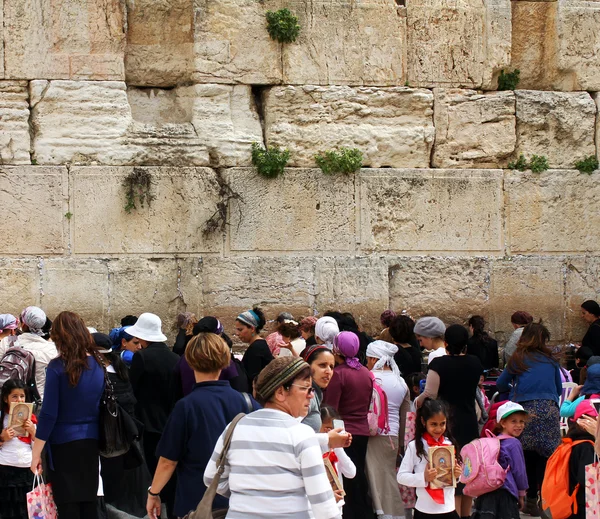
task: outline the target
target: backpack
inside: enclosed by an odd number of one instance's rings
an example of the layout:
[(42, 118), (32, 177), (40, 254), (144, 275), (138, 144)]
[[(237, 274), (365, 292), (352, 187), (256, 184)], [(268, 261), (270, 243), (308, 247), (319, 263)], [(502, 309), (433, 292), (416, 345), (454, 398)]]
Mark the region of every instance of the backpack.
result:
[(471, 497), (478, 497), (482, 495), (496, 490), (502, 486), (505, 480), (510, 467), (506, 469), (502, 468), (498, 461), (498, 457), (500, 452), (500, 439), (512, 438), (511, 436), (503, 435), (495, 436), (492, 432), (486, 431), (487, 437), (476, 439), (464, 446), (461, 450), (461, 455), (463, 459), (463, 472), (460, 477), (460, 482), (465, 484), (464, 494)]
[(5, 382), (10, 379), (19, 379), (25, 383), (31, 399), (36, 403), (40, 401), (40, 396), (37, 387), (35, 377), (35, 357), (31, 352), (20, 347), (10, 347), (0, 359), (0, 390)]
[(592, 440), (585, 440), (573, 441), (569, 438), (563, 438), (562, 443), (555, 451), (548, 460), (541, 490), (541, 495), (542, 509), (553, 519), (565, 519), (573, 514), (577, 514), (578, 509), (576, 497), (579, 488), (579, 484), (576, 485), (572, 494), (569, 494), (569, 463), (572, 448), (581, 443), (588, 442), (593, 444)]
[(373, 381), (373, 385), (372, 396), (367, 417), (369, 429), (369, 433), (371, 436), (382, 435), (386, 435), (390, 432), (389, 421), (389, 413), (387, 396), (385, 392), (377, 382), (372, 372), (369, 372)]

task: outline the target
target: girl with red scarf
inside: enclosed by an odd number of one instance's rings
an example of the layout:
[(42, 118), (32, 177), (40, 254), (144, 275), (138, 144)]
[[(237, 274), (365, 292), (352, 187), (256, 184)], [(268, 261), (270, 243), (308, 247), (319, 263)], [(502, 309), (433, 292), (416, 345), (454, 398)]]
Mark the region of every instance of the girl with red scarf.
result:
[[(409, 443), (397, 475), (398, 483), (408, 487), (415, 487), (417, 498), (414, 514), (414, 519), (459, 519), (456, 511), (454, 496), (455, 490), (453, 486), (447, 486), (443, 488), (432, 488), (431, 483), (438, 475), (437, 470), (428, 465), (428, 452), (430, 447), (441, 446), (454, 446), (456, 455), (458, 460), (458, 449), (448, 430), (447, 416), (448, 412), (445, 404), (440, 400), (425, 399), (417, 412), (416, 421), (415, 439)], [(459, 477), (462, 471), (457, 462), (453, 468), (455, 478)]]
[(0, 516), (4, 519), (28, 519), (26, 504), (26, 494), (32, 490), (33, 476), (29, 468), (32, 460), (32, 442), (35, 438), (37, 420), (33, 414), (30, 420), (25, 420), (23, 428), (29, 436), (19, 436), (17, 431), (13, 428), (8, 428), (10, 404), (14, 403), (26, 402), (26, 390), (25, 385), (21, 380), (9, 379), (3, 385), (0, 399), (2, 405), (0, 415), (0, 422), (2, 426), (0, 438)]

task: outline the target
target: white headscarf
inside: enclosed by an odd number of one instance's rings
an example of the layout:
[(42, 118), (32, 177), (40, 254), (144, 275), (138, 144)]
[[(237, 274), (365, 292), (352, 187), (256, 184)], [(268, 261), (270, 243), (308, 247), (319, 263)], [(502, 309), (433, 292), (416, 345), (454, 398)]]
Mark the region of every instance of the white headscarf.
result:
[(326, 346), (330, 349), (333, 347), (333, 341), (336, 335), (339, 334), (339, 328), (337, 322), (334, 318), (326, 316), (318, 319), (315, 325), (315, 336), (322, 340)]
[(366, 356), (379, 359), (374, 366), (372, 370), (382, 369), (385, 365), (389, 365), (391, 367), (392, 371), (398, 378), (402, 380), (400, 371), (394, 359), (394, 355), (398, 352), (398, 347), (391, 343), (381, 340), (377, 340), (367, 345)]
[(42, 330), (46, 322), (46, 315), (44, 311), (39, 308), (34, 306), (30, 306), (25, 309), (21, 314), (21, 322), (28, 326), (29, 332), (35, 335), (41, 336), (45, 333)]

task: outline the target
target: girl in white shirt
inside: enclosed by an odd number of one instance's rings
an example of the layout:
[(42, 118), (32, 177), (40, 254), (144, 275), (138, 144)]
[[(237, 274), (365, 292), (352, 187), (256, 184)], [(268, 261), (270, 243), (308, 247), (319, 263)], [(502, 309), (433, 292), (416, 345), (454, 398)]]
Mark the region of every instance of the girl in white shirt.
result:
[[(416, 488), (417, 499), (414, 514), (414, 519), (428, 519), (432, 516), (436, 519), (459, 519), (455, 509), (454, 487), (448, 486), (440, 489), (432, 488), (430, 483), (439, 476), (437, 470), (428, 465), (428, 451), (431, 446), (454, 445), (456, 455), (458, 460), (458, 449), (447, 430), (447, 422), (448, 412), (444, 403), (438, 400), (425, 399), (422, 405), (417, 412), (416, 423), (415, 439), (409, 443), (397, 475), (398, 484)], [(459, 477), (462, 472), (457, 460), (453, 468), (455, 478)]]
[(29, 468), (32, 461), (32, 442), (35, 438), (35, 416), (24, 422), (23, 428), (30, 436), (18, 436), (24, 432), (16, 430), (12, 427), (8, 428), (10, 406), (12, 402), (19, 403), (26, 401), (25, 385), (21, 380), (9, 379), (4, 383), (0, 397), (1, 403), (0, 421), (2, 428), (0, 435), (0, 507), (2, 519), (28, 519), (26, 504), (26, 494), (31, 491), (33, 482), (33, 475)]

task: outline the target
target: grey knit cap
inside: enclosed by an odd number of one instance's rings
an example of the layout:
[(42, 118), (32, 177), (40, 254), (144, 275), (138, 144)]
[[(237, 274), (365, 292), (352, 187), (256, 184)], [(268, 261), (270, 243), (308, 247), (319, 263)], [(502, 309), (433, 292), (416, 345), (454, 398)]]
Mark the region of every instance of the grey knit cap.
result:
[(440, 319), (436, 317), (423, 317), (417, 321), (414, 327), (414, 333), (421, 336), (426, 337), (443, 337), (446, 329), (446, 327)]

